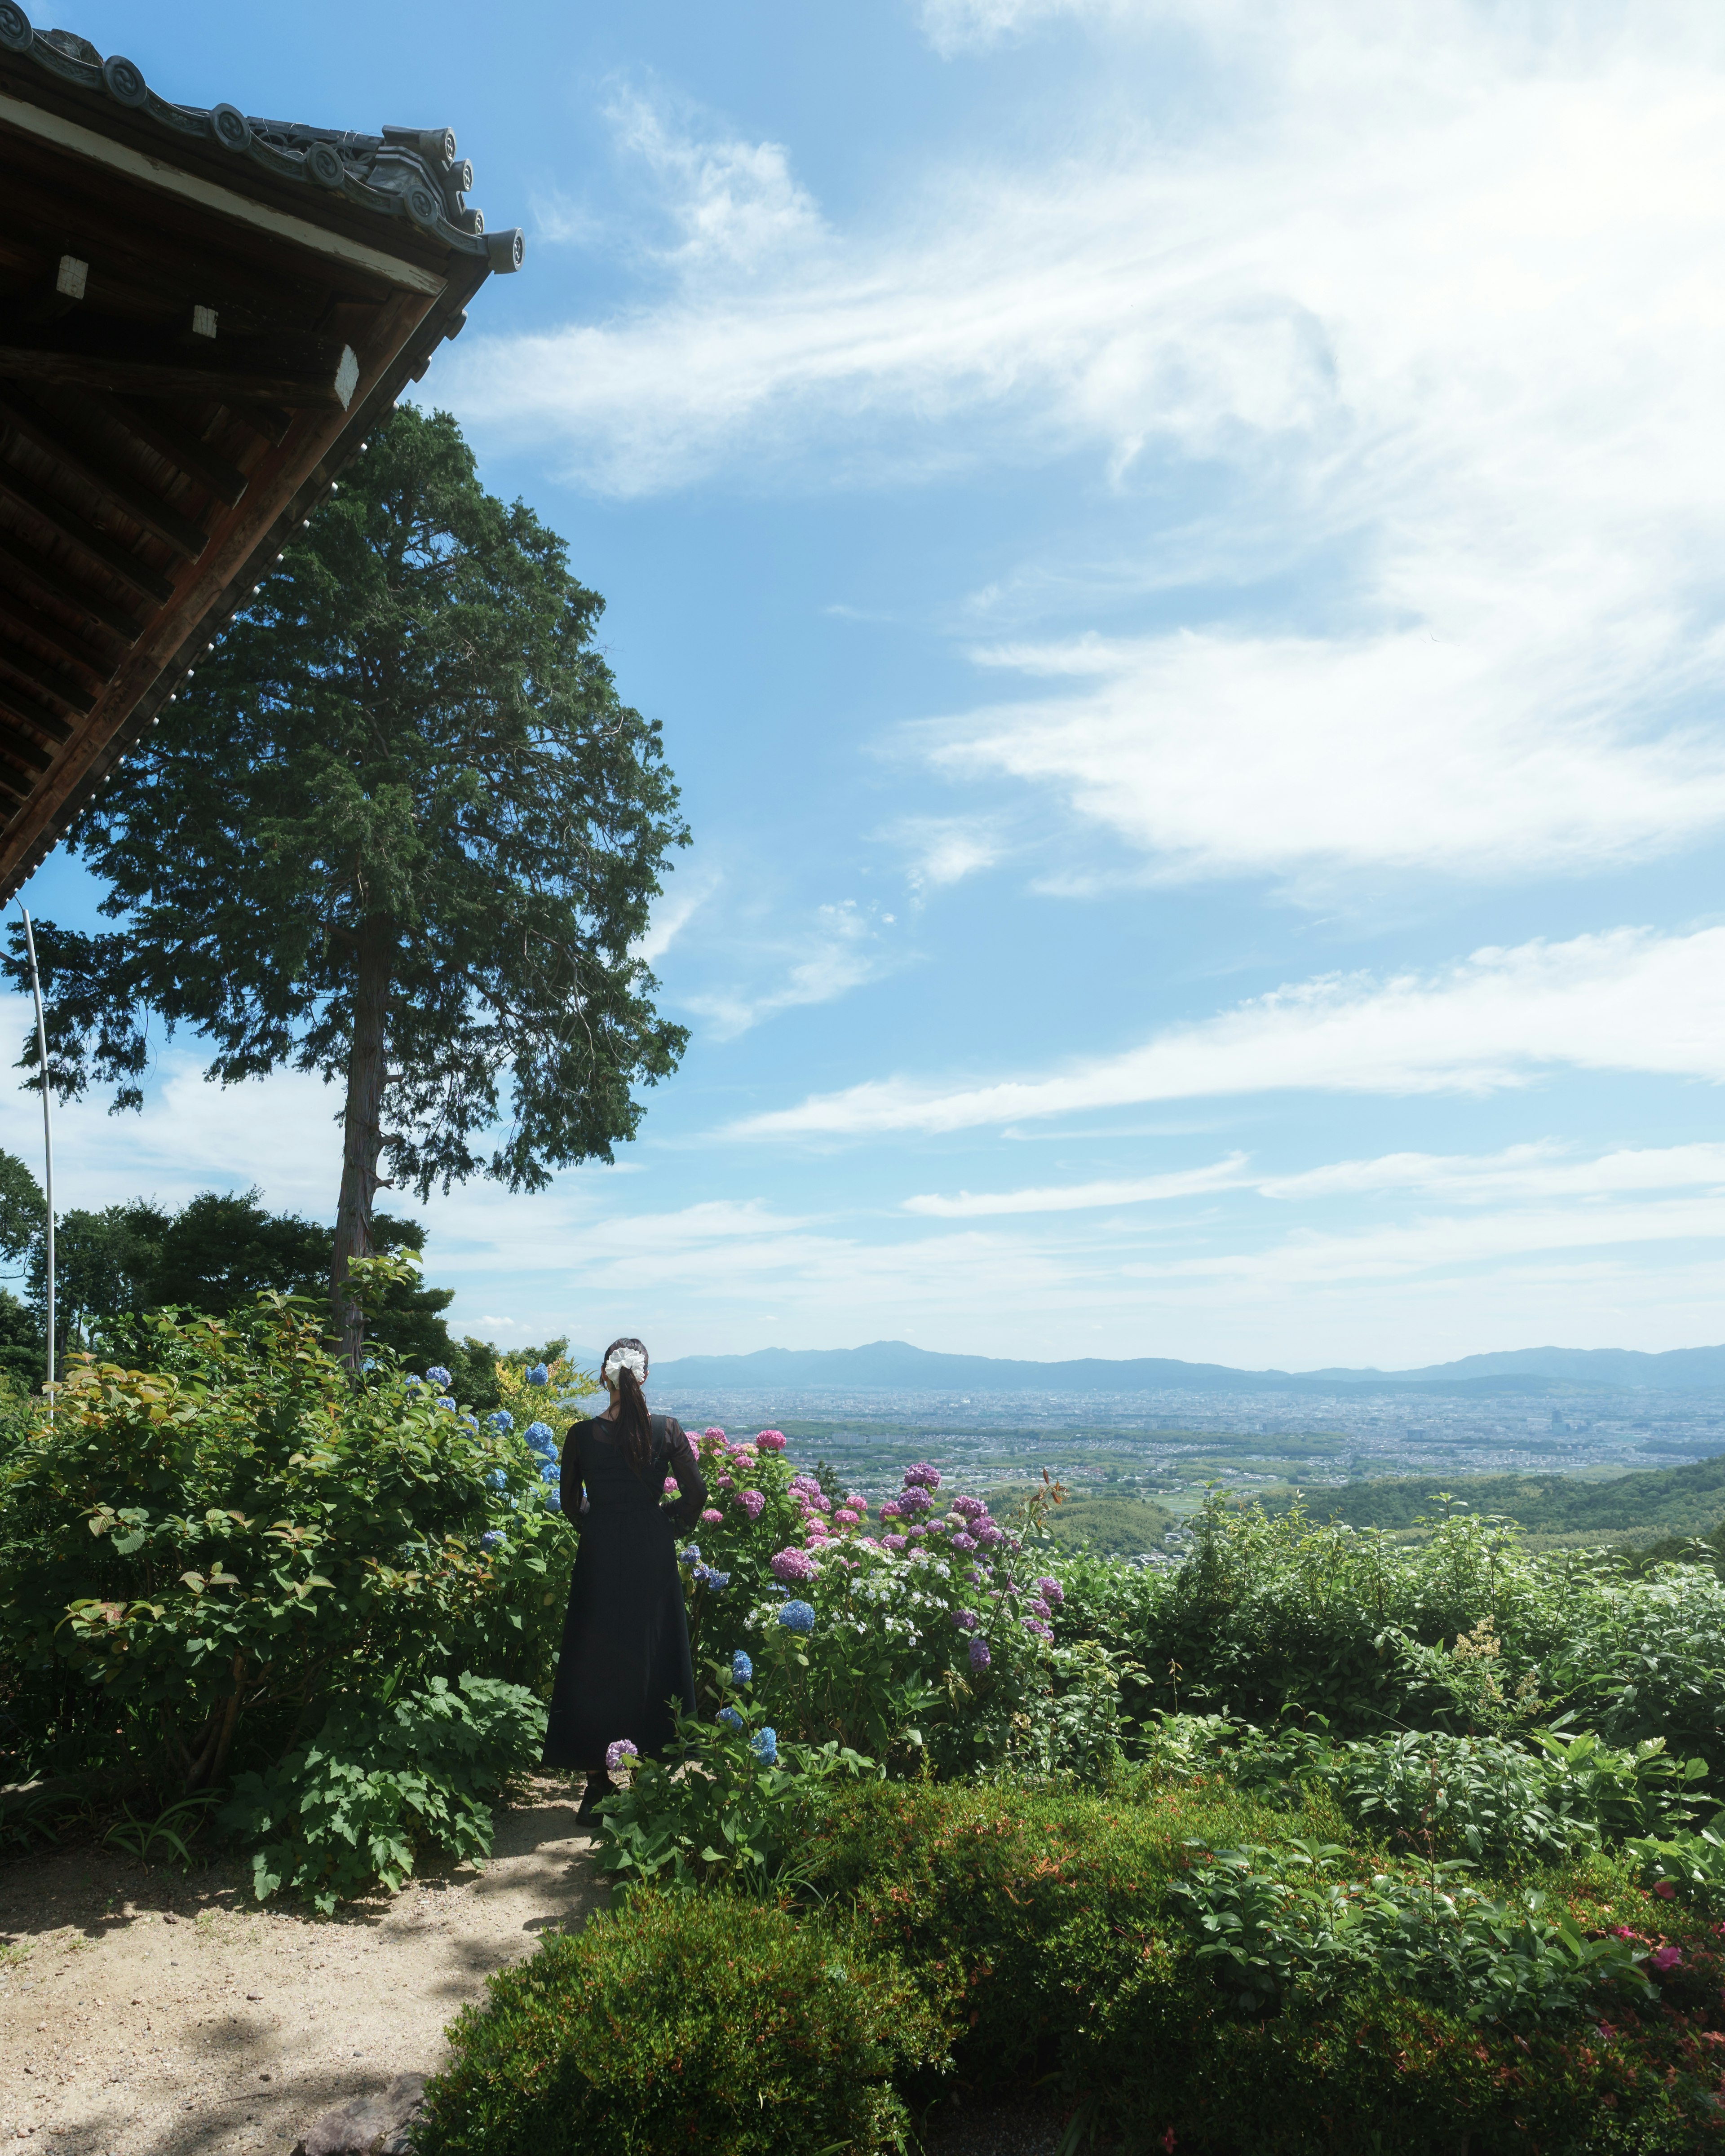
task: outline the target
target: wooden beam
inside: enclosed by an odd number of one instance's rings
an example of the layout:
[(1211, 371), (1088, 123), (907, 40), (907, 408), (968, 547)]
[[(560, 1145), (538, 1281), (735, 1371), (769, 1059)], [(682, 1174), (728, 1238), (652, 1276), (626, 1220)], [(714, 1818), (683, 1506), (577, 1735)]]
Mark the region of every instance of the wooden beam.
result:
[(0, 619), (51, 645), (68, 659), (87, 670), (105, 685), (116, 670), (116, 659), (65, 626), (59, 619), (0, 584)]
[(142, 627), (136, 617), (44, 558), (39, 550), (8, 529), (0, 526), (0, 557), (13, 563), (25, 578), (82, 613), (88, 613), (118, 633), (130, 644), (136, 644)]
[(246, 475), (199, 439), (195, 434), (144, 404), (121, 397), (95, 397), (92, 400), (117, 424), (168, 459), (230, 507), (240, 501), (248, 484)]
[[(39, 773), (46, 770), (54, 760), (54, 752), (0, 718), (0, 750), (27, 770)], [(10, 710), (9, 701), (0, 694), (0, 711)]]
[(230, 403), (229, 408), (234, 418), (250, 429), (271, 446), (280, 447), (294, 424), (295, 415), (274, 406), (237, 401)]
[(109, 498), (123, 513), (193, 559), (202, 553), (208, 538), (203, 528), (169, 506), (139, 480), (121, 470), (68, 422), (50, 413), (23, 394), (8, 388), (0, 392), (0, 418), (8, 421), (38, 447), (74, 470)]
[[(139, 182), (324, 257), (369, 271), (399, 289), (434, 299), (445, 288), (445, 275), (170, 165), (160, 156), (148, 155), (54, 113), (10, 95), (0, 95), (0, 121)], [(424, 238), (403, 218), (395, 228), (416, 253), (427, 245)], [(448, 244), (433, 240), (430, 246), (447, 254)]]
[(280, 334), (254, 339), (179, 335), (146, 325), (78, 313), (45, 323), (26, 320), (23, 311), (8, 310), (0, 318), (0, 377), (110, 393), (157, 397), (196, 397), (218, 402), (241, 398), (295, 408), (336, 406), (346, 410), (358, 378), (358, 362), (351, 347), (340, 337)]
[(37, 732), (44, 734), (59, 747), (72, 739), (77, 729), (74, 724), (48, 711), (24, 690), (0, 675), (0, 712), (6, 712)]
[(10, 638), (0, 634), (0, 664), (33, 683), (79, 713), (88, 713), (96, 699), (71, 676), (55, 668)]
[(144, 596), (163, 604), (172, 598), (173, 584), (159, 571), (132, 553), (121, 542), (90, 523), (45, 487), (18, 470), (0, 460), (0, 491), (47, 522), (70, 542), (107, 567)]

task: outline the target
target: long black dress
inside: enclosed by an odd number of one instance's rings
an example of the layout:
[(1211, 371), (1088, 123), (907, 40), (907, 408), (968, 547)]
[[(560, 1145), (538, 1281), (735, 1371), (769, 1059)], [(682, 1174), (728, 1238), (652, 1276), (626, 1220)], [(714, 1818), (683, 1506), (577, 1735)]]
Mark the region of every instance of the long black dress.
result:
[[(628, 1738), (643, 1757), (660, 1755), (675, 1730), (668, 1701), (675, 1698), (692, 1714), (696, 1697), (683, 1592), (675, 1553), (677, 1533), (695, 1525), (707, 1491), (686, 1435), (674, 1418), (654, 1415), (652, 1464), (644, 1476), (629, 1466), (618, 1422), (598, 1417), (572, 1426), (562, 1450), (561, 1495), (565, 1515), (579, 1524), (580, 1536), (543, 1753), (545, 1766), (599, 1772), (610, 1744)], [(679, 1500), (665, 1504), (662, 1484), (668, 1468), (677, 1481)], [(588, 1509), (579, 1510), (583, 1485)]]

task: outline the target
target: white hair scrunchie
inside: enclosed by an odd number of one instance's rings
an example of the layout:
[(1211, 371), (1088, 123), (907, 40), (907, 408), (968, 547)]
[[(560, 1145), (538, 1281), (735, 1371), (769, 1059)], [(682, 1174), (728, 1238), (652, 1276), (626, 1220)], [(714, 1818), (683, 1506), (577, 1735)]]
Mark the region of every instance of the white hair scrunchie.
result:
[(639, 1383), (644, 1383), (647, 1369), (646, 1358), (639, 1350), (632, 1348), (614, 1349), (603, 1365), (602, 1377), (608, 1384), (624, 1368), (629, 1370)]

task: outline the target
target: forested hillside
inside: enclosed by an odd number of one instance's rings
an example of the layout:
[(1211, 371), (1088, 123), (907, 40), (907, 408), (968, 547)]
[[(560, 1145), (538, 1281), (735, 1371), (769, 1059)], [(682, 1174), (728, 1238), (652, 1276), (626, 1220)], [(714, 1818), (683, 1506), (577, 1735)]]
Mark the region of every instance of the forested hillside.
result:
[[(1453, 1502), (1448, 1508), (1509, 1517), (1530, 1534), (1567, 1534), (1595, 1530), (1655, 1529), (1666, 1535), (1700, 1535), (1710, 1532), (1725, 1513), (1725, 1455), (1674, 1468), (1634, 1472), (1603, 1482), (1554, 1475), (1387, 1478), (1302, 1494), (1307, 1509), (1318, 1521), (1337, 1520), (1358, 1527), (1406, 1528), (1444, 1515), (1445, 1496)], [(1286, 1511), (1292, 1499), (1267, 1499), (1266, 1510)]]

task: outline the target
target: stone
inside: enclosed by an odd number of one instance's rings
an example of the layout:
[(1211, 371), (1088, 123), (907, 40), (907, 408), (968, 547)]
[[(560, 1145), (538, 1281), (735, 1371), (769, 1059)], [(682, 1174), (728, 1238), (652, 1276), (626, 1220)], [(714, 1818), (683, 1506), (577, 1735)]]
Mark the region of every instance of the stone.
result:
[(409, 2127), (420, 2112), (426, 2076), (414, 2072), (397, 2075), (382, 2093), (357, 2097), (320, 2117), (296, 2145), (292, 2156), (405, 2156), (410, 2147)]

